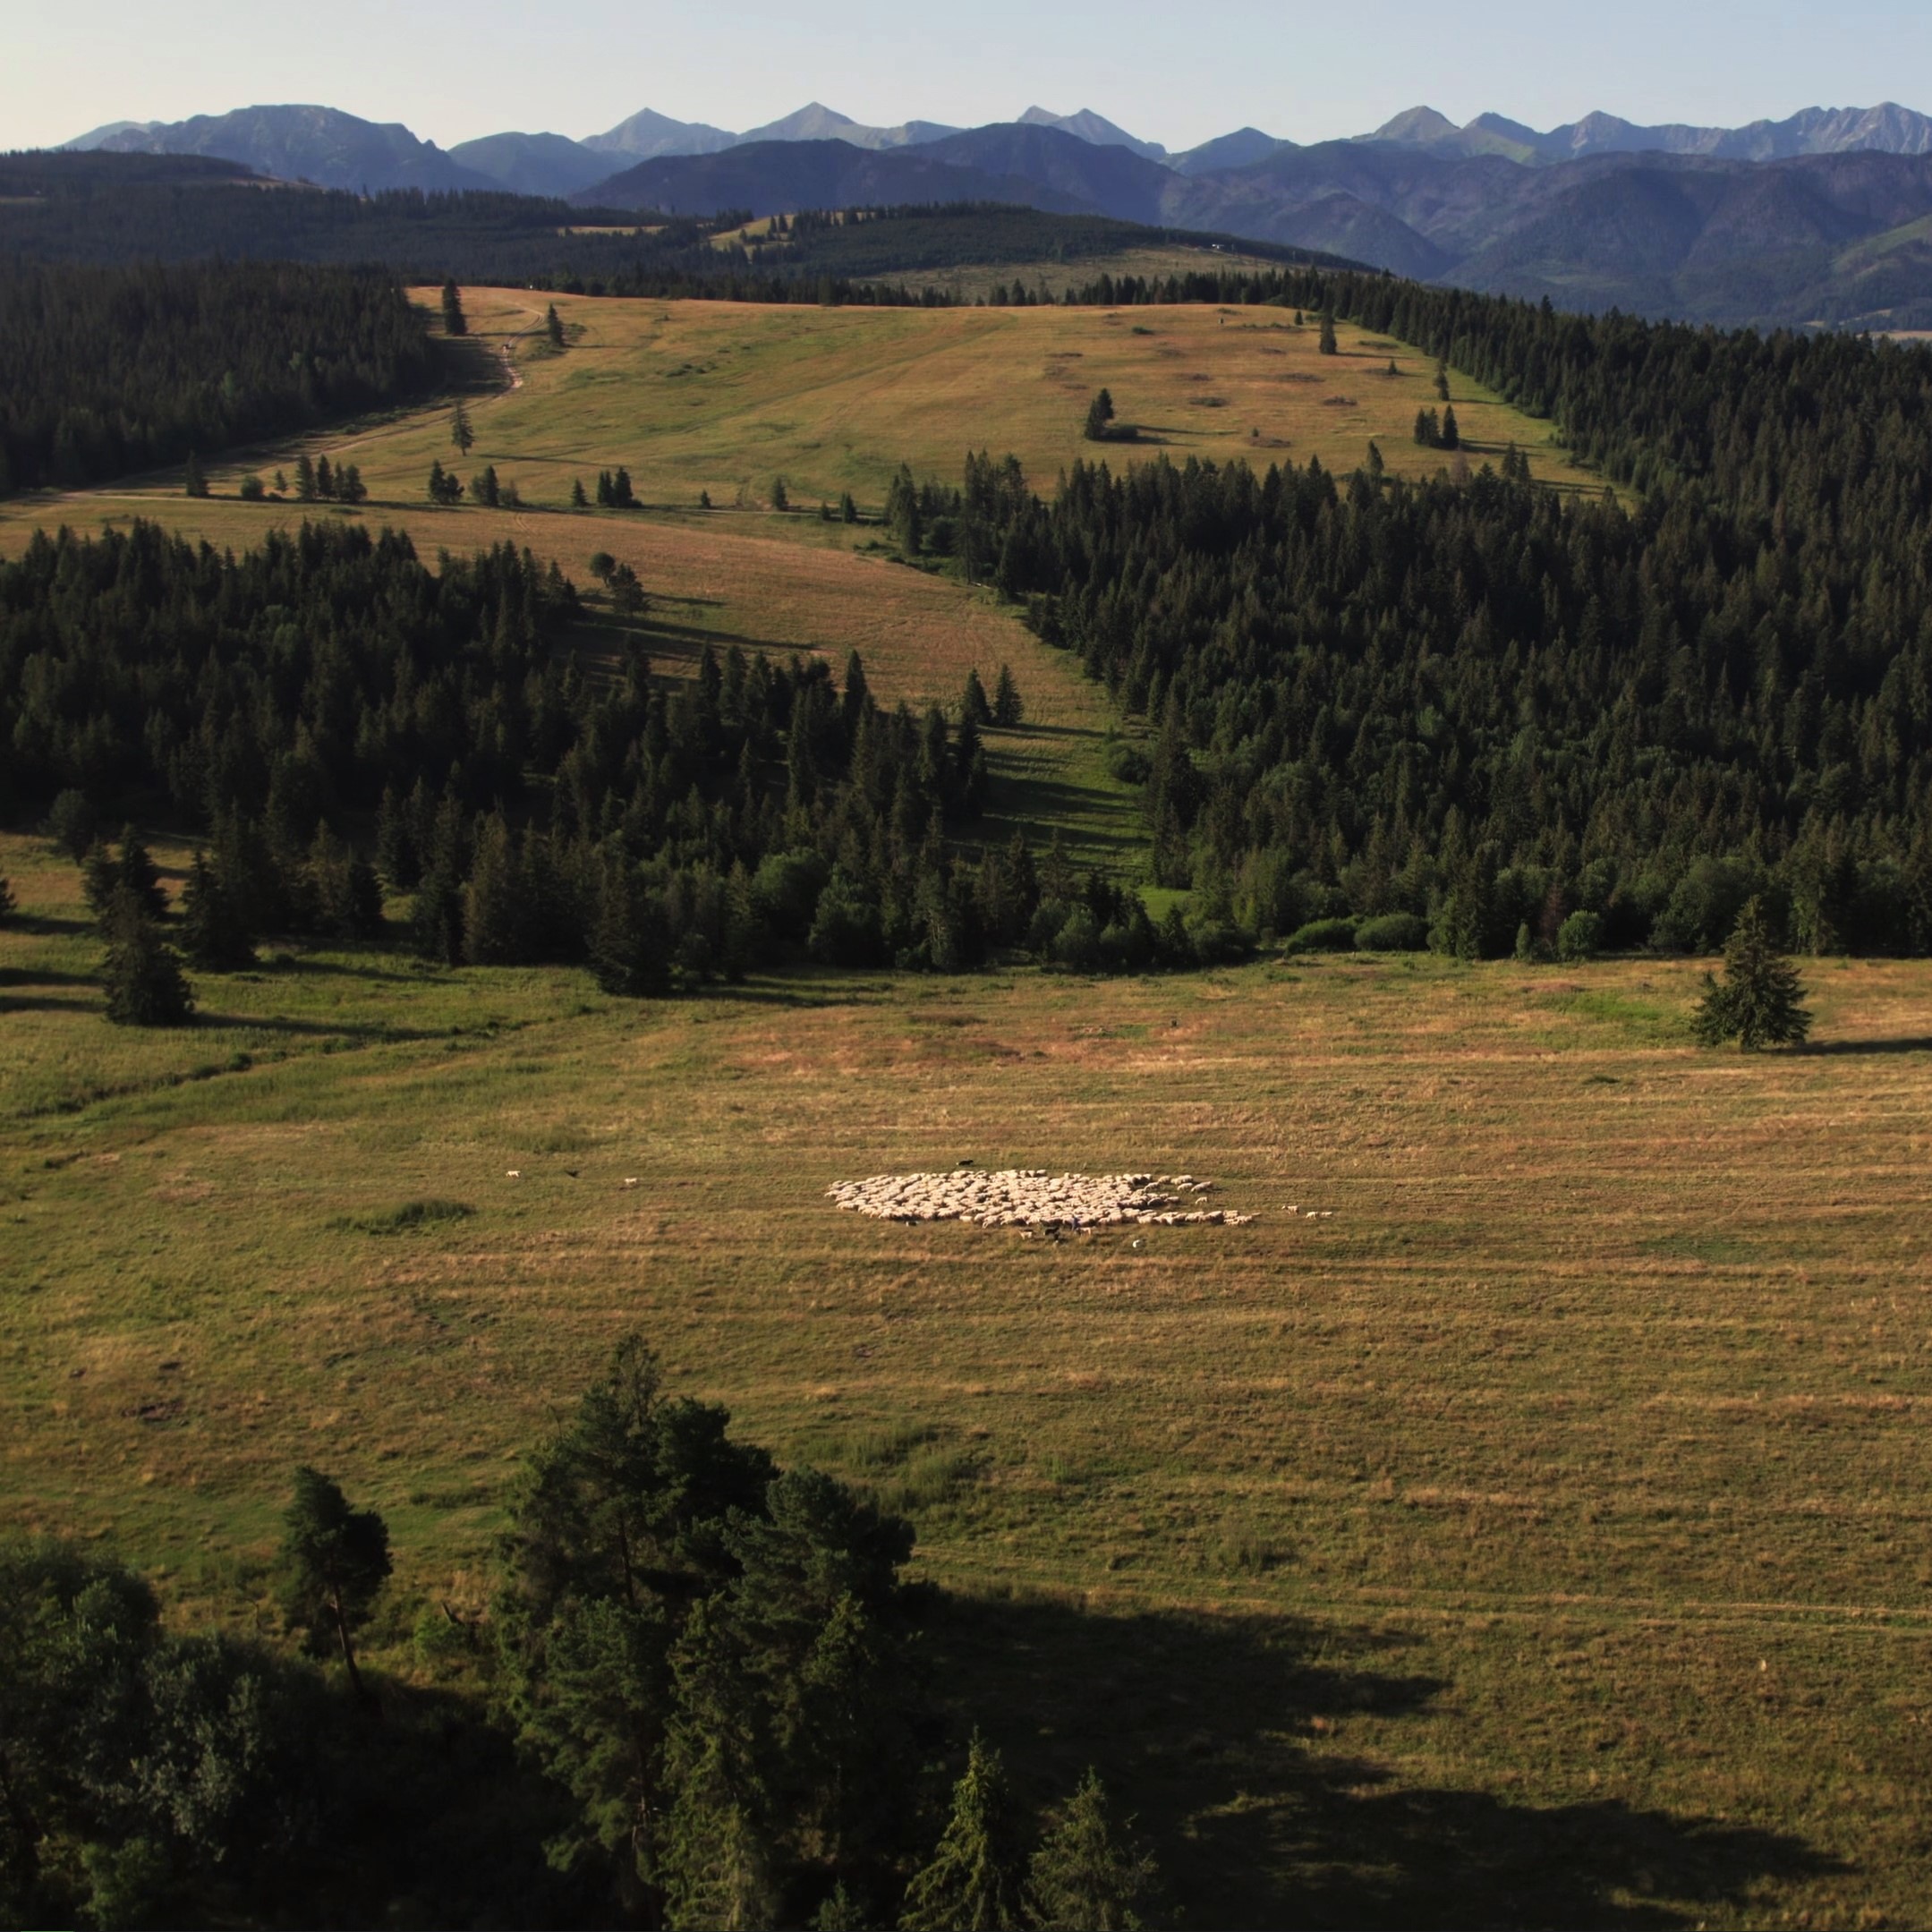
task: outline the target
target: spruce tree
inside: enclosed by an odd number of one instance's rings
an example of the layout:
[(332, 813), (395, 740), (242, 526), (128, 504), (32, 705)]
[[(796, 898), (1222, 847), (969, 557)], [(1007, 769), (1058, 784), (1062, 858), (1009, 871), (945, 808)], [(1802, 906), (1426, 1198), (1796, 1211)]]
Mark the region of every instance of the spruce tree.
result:
[(388, 1536), (383, 1519), (376, 1511), (353, 1510), (337, 1484), (322, 1473), (305, 1466), (295, 1472), (294, 1495), (284, 1517), (285, 1536), (280, 1557), (282, 1604), (290, 1625), (303, 1633), (314, 1651), (338, 1648), (358, 1698), (369, 1698), (354, 1655), (353, 1632), (368, 1620), (375, 1598), (392, 1571)]
[(1030, 1921), (1041, 1932), (1136, 1932), (1146, 1924), (1143, 1914), (1153, 1905), (1156, 1870), (1153, 1859), (1136, 1841), (1130, 1820), (1117, 1827), (1111, 1815), (1107, 1795), (1096, 1772), (1090, 1766), (1075, 1792), (1045, 1833), (1029, 1865), (1026, 1899)]
[(324, 502), (334, 501), (338, 491), (335, 472), (325, 453), (317, 459), (315, 466), (315, 493), (318, 499)]
[(1086, 440), (1098, 441), (1107, 440), (1111, 433), (1110, 426), (1114, 419), (1115, 408), (1110, 391), (1103, 387), (1093, 399), (1086, 416), (1084, 432)]
[(1794, 966), (1775, 949), (1762, 898), (1754, 896), (1741, 911), (1725, 949), (1723, 981), (1705, 974), (1704, 993), (1693, 1019), (1693, 1030), (1701, 1043), (1713, 1047), (1734, 1038), (1746, 1051), (1771, 1045), (1800, 1044), (1809, 1036), (1812, 1016), (1803, 1002), (1804, 988)]
[(964, 719), (969, 719), (976, 726), (983, 726), (992, 721), (992, 710), (975, 667), (968, 669), (959, 705), (959, 715)]
[(581, 478), (574, 478), (572, 485), (571, 506), (574, 509), (580, 509), (588, 506), (588, 498), (584, 489)]
[(1009, 664), (1002, 662), (999, 669), (992, 709), (993, 723), (1004, 728), (1014, 728), (1023, 721), (1025, 704)]
[(560, 350), (565, 346), (566, 339), (565, 327), (554, 302), (548, 306), (545, 321), (546, 333), (552, 347)]
[(126, 887), (147, 914), (157, 919), (167, 912), (167, 894), (160, 883), (159, 872), (147, 847), (140, 841), (132, 825), (126, 825), (121, 834), (121, 848), (115, 868), (118, 882)]
[(317, 474), (313, 460), (304, 452), (297, 459), (295, 476), (295, 490), (299, 501), (308, 503), (315, 500), (317, 493)]
[(493, 813), (479, 835), (476, 853), (464, 896), (464, 940), (465, 958), (474, 965), (506, 965), (522, 962), (525, 950), (518, 874), (510, 833), (500, 813)]
[(184, 494), (191, 498), (207, 498), (210, 492), (197, 454), (191, 450), (187, 457), (184, 472)]
[(467, 334), (467, 326), (456, 282), (452, 278), (446, 282), (441, 292), (441, 310), (446, 334), (451, 336), (462, 336)]
[(1446, 450), (1453, 451), (1460, 447), (1460, 432), (1452, 405), (1445, 405), (1443, 413), (1440, 438), (1440, 447)]
[(1021, 1925), (1018, 1823), (1000, 1755), (975, 1731), (970, 1743), (967, 1767), (955, 1787), (950, 1815), (932, 1860), (909, 1883), (899, 1922), (902, 1932), (1009, 1932)]
[(1323, 355), (1332, 356), (1339, 354), (1339, 345), (1336, 331), (1333, 307), (1325, 307), (1322, 312), (1317, 352)]
[(223, 972), (244, 969), (256, 962), (251, 936), (233, 894), (200, 850), (196, 849), (183, 892), (183, 949), (191, 965), (203, 971)]
[(118, 1026), (173, 1026), (188, 1024), (195, 1004), (176, 956), (135, 893), (123, 884), (116, 889), (103, 923), (107, 947), (103, 973), (106, 992), (106, 1017)]
[(476, 438), (464, 401), (459, 397), (454, 405), (451, 421), (450, 440), (461, 454), (466, 456)]

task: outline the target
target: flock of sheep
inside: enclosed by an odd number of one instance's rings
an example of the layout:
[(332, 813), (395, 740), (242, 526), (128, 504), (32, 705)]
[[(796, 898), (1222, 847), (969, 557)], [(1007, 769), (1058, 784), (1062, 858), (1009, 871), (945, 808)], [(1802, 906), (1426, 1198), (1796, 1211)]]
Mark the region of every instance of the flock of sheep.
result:
[(834, 1185), (826, 1191), (838, 1206), (877, 1217), (909, 1222), (960, 1220), (988, 1227), (1040, 1227), (1077, 1230), (1114, 1225), (1247, 1224), (1254, 1216), (1189, 1204), (1214, 1186), (1188, 1175), (1051, 1175), (1043, 1169), (980, 1171), (964, 1163), (952, 1172), (883, 1175)]

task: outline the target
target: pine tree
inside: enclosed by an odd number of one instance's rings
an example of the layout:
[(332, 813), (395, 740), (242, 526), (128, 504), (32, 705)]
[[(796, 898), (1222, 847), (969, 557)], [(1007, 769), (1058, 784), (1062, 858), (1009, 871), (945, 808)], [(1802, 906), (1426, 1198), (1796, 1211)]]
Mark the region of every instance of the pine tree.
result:
[(146, 914), (157, 919), (167, 911), (167, 896), (160, 882), (158, 871), (148, 848), (143, 845), (131, 824), (122, 830), (120, 855), (115, 867), (118, 883), (127, 888)]
[(203, 971), (220, 972), (243, 970), (255, 962), (252, 937), (234, 896), (200, 848), (194, 854), (183, 893), (183, 949), (191, 965)]
[(103, 973), (106, 992), (106, 1017), (118, 1026), (173, 1026), (188, 1024), (195, 1003), (173, 949), (165, 942), (155, 922), (133, 890), (123, 884), (115, 890), (103, 923), (107, 947)]
[(298, 500), (304, 503), (314, 502), (317, 493), (317, 475), (313, 460), (305, 452), (298, 457), (295, 473), (295, 489)]
[(1110, 426), (1114, 420), (1115, 407), (1110, 391), (1103, 387), (1093, 399), (1086, 416), (1084, 432), (1085, 438), (1092, 441), (1105, 441), (1111, 434)]
[(629, 998), (651, 997), (668, 991), (670, 982), (668, 939), (647, 888), (628, 861), (614, 860), (607, 864), (601, 878), (592, 948), (592, 966), (600, 986), (609, 993)]
[(613, 473), (611, 482), (611, 504), (619, 508), (634, 508), (637, 504), (629, 473), (626, 467), (619, 465)]
[(421, 864), (415, 843), (411, 815), (392, 784), (386, 784), (379, 808), (377, 825), (377, 861), (381, 875), (396, 892), (410, 891), (421, 877)]
[(858, 512), (855, 498), (849, 490), (842, 493), (839, 504), (839, 515), (841, 523), (850, 525), (858, 523)]
[(506, 965), (523, 960), (525, 949), (518, 874), (510, 833), (500, 813), (493, 813), (481, 830), (464, 900), (464, 953), (472, 965)]
[(456, 283), (452, 277), (446, 282), (441, 292), (441, 310), (446, 334), (451, 336), (462, 336), (467, 334), (467, 325)]
[(992, 710), (975, 667), (968, 669), (959, 705), (959, 715), (964, 719), (969, 719), (976, 726), (984, 726), (992, 720)]
[(191, 498), (207, 498), (210, 492), (197, 454), (191, 450), (187, 457), (184, 472), (184, 494)]
[(326, 502), (335, 500), (337, 493), (336, 477), (326, 454), (318, 458), (315, 466), (315, 493), (318, 499)]
[(1441, 430), (1437, 413), (1432, 408), (1422, 408), (1417, 411), (1414, 430), (1414, 441), (1419, 447), (1426, 448), (1441, 447)]
[(572, 485), (571, 506), (574, 510), (587, 507), (589, 500), (583, 487), (581, 478), (574, 478)]
[(337, 474), (336, 486), (338, 499), (346, 506), (359, 506), (367, 500), (368, 491), (358, 465), (352, 463), (343, 466)]
[(1460, 433), (1454, 411), (1452, 405), (1445, 405), (1443, 413), (1440, 438), (1440, 447), (1446, 450), (1453, 451), (1460, 447)]
[(1809, 1036), (1812, 1016), (1803, 1002), (1804, 988), (1794, 966), (1775, 949), (1763, 898), (1754, 896), (1741, 911), (1725, 949), (1723, 982), (1706, 973), (1704, 993), (1693, 1019), (1693, 1030), (1701, 1043), (1713, 1047), (1734, 1037), (1744, 1051), (1755, 1051), (1767, 1045), (1800, 1044)]
[(1017, 1821), (1000, 1758), (976, 1731), (970, 1742), (967, 1768), (955, 1787), (950, 1816), (931, 1861), (909, 1882), (899, 1922), (903, 1932), (1009, 1932), (1021, 1925)]
[(461, 454), (466, 456), (476, 438), (464, 402), (459, 397), (454, 405), (451, 421), (450, 440)]
[(1339, 345), (1336, 333), (1335, 316), (1332, 307), (1325, 307), (1321, 315), (1318, 353), (1323, 355), (1332, 356), (1339, 354)]
[(546, 331), (550, 345), (558, 350), (564, 349), (566, 342), (565, 327), (554, 302), (548, 307), (545, 321)]
[(1024, 703), (1018, 688), (1009, 664), (1002, 662), (999, 669), (992, 702), (992, 723), (1005, 728), (1017, 728), (1024, 719)]
[(1111, 1818), (1106, 1793), (1095, 1770), (1089, 1768), (1071, 1798), (1049, 1827), (1030, 1862), (1027, 1886), (1028, 1917), (1040, 1932), (1137, 1932), (1146, 1923), (1142, 1914), (1153, 1905), (1156, 1870), (1153, 1859), (1136, 1841), (1130, 1820), (1117, 1828)]
[(312, 1649), (338, 1647), (357, 1698), (369, 1698), (354, 1655), (353, 1631), (367, 1621), (375, 1598), (392, 1571), (388, 1536), (383, 1519), (374, 1511), (353, 1511), (337, 1483), (317, 1470), (305, 1467), (296, 1470), (294, 1495), (284, 1518), (285, 1536), (281, 1553), (283, 1607), (291, 1625), (304, 1634)]

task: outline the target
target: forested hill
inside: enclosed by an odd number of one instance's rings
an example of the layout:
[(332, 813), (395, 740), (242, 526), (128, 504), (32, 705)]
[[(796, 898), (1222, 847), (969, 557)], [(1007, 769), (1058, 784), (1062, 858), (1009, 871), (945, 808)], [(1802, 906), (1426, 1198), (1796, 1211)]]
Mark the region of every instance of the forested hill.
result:
[(1932, 949), (1932, 643), (1925, 540), (1932, 508), (1932, 354), (1862, 339), (1715, 335), (1362, 277), (1286, 276), (1270, 292), (1425, 345), (1561, 423), (1576, 450), (1644, 495), (1640, 507), (1558, 502), (1505, 458), (1503, 472), (1406, 487), (1366, 469), (1353, 477), (1153, 464), (1124, 477), (1082, 467), (1050, 506), (972, 481), (952, 508), (1003, 588), (1038, 599), (1038, 621), (1159, 728), (1147, 797), (1164, 880), (1191, 883), (1260, 930), (1328, 916), (1411, 913), (1456, 951), (1505, 950), (1522, 925), (1548, 936), (1569, 907), (1599, 913), (1612, 943), (1717, 944), (1749, 890), (1772, 889), (1797, 940), (1817, 949)]
[(390, 276), (380, 271), (287, 265), (208, 263), (120, 268), (16, 266), (0, 284), (0, 492), (52, 483), (70, 487), (203, 454), (250, 438), (285, 432), (421, 392), (432, 374), (424, 326)]

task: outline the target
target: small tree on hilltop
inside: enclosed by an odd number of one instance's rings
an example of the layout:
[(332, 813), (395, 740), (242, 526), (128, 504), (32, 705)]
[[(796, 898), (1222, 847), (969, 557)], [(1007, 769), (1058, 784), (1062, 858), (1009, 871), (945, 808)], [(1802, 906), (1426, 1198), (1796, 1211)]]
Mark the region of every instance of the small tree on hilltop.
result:
[(290, 1624), (303, 1633), (312, 1650), (338, 1647), (357, 1697), (369, 1698), (353, 1657), (353, 1631), (368, 1620), (373, 1601), (392, 1570), (387, 1531), (382, 1518), (373, 1511), (353, 1511), (336, 1482), (306, 1466), (296, 1471), (294, 1494), (284, 1519), (285, 1538), (281, 1553), (283, 1604)]
[(177, 957), (135, 893), (123, 884), (115, 889), (103, 921), (107, 947), (103, 973), (106, 992), (106, 1017), (116, 1025), (170, 1027), (187, 1024), (195, 1003)]
[(1099, 1775), (1090, 1766), (1075, 1792), (1047, 1830), (1029, 1865), (1027, 1896), (1030, 1922), (1043, 1932), (1136, 1932), (1145, 1924), (1142, 1912), (1153, 1907), (1156, 1874), (1153, 1860), (1137, 1842), (1130, 1820), (1117, 1827)]
[(1723, 982), (1706, 973), (1704, 993), (1693, 1019), (1693, 1029), (1700, 1043), (1713, 1047), (1734, 1037), (1744, 1051), (1754, 1051), (1767, 1045), (1800, 1044), (1809, 1035), (1812, 1016), (1803, 1002), (1804, 988), (1793, 966), (1775, 949), (1762, 898), (1754, 896), (1741, 910), (1726, 945)]
[(1110, 391), (1103, 387), (1093, 399), (1086, 416), (1084, 433), (1086, 440), (1103, 441), (1108, 439), (1115, 413), (1115, 408)]

